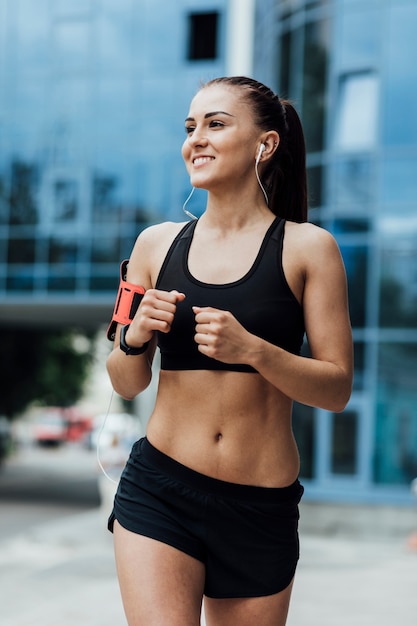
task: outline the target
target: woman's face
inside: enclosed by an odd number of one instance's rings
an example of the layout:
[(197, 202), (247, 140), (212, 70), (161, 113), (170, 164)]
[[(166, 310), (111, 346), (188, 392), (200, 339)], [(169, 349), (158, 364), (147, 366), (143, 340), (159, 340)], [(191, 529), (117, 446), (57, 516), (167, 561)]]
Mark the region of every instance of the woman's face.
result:
[(212, 190), (240, 185), (247, 179), (249, 174), (255, 176), (255, 161), (257, 151), (261, 142), (261, 132), (255, 124), (251, 108), (243, 98), (239, 88), (221, 85), (212, 85), (199, 91), (191, 102), (190, 110), (185, 122), (187, 136), (182, 148), (182, 155), (190, 176), (190, 182), (194, 187)]

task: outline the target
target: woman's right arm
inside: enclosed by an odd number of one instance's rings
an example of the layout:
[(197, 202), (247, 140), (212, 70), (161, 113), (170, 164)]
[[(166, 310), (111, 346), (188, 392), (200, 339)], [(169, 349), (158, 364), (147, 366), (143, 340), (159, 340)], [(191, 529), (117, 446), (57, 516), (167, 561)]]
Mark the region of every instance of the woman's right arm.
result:
[(152, 375), (152, 362), (156, 346), (155, 331), (169, 332), (176, 310), (176, 303), (184, 299), (185, 295), (175, 291), (168, 292), (152, 288), (155, 274), (155, 267), (159, 268), (161, 260), (158, 256), (158, 245), (166, 239), (167, 243), (159, 247), (164, 255), (166, 246), (172, 239), (171, 235), (167, 237), (167, 228), (162, 231), (162, 224), (145, 230), (139, 235), (129, 260), (126, 279), (131, 283), (143, 286), (146, 290), (141, 302), (126, 334), (125, 338), (128, 345), (133, 348), (142, 347), (146, 342), (150, 342), (146, 351), (138, 355), (127, 354), (120, 349), (120, 336), (121, 324), (117, 327), (113, 350), (107, 360), (107, 368), (114, 390), (125, 399), (131, 400), (149, 385)]

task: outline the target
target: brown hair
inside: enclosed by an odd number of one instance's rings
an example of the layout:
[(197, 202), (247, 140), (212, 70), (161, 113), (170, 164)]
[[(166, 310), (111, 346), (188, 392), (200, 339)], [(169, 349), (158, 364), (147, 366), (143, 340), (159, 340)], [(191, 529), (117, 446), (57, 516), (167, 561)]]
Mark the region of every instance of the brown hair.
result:
[(273, 156), (267, 164), (262, 173), (261, 179), (269, 200), (269, 206), (273, 213), (286, 219), (297, 222), (307, 222), (307, 190), (306, 153), (304, 135), (300, 119), (293, 105), (287, 100), (280, 99), (271, 89), (256, 80), (242, 76), (216, 78), (206, 83), (203, 87), (220, 84), (232, 86), (244, 90), (246, 99), (252, 108), (255, 118), (255, 122), (261, 129), (267, 131), (274, 130), (280, 135), (280, 142)]

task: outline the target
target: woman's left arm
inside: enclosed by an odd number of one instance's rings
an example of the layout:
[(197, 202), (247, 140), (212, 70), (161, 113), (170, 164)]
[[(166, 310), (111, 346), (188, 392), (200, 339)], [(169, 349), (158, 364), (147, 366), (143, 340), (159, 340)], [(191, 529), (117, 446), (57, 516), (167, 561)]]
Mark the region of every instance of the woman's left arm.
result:
[(306, 331), (310, 350), (311, 358), (298, 356), (251, 336), (248, 347), (250, 354), (249, 362), (265, 378), (285, 394), (295, 400), (305, 404), (337, 412), (342, 411), (350, 398), (353, 374), (353, 348), (348, 306), (347, 286), (345, 270), (339, 249), (333, 237), (325, 230), (309, 225), (298, 225), (303, 229), (302, 236), (297, 238), (297, 255), (301, 262), (300, 267), (304, 277), (304, 287), (302, 299)]

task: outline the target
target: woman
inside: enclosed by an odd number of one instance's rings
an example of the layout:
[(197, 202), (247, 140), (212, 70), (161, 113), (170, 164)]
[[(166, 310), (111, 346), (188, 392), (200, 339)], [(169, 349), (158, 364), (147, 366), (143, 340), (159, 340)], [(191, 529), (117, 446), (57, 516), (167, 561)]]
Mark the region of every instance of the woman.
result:
[[(141, 232), (129, 262), (127, 279), (146, 290), (131, 324), (123, 327), (120, 350), (120, 328), (107, 366), (115, 391), (130, 400), (148, 386), (156, 343), (161, 349), (161, 369), (155, 406), (148, 424), (146, 438), (135, 444), (122, 478), (108, 527), (114, 532), (116, 563), (126, 615), (130, 626), (196, 626), (199, 622), (203, 595), (207, 626), (284, 626), (298, 557), (298, 504), (303, 490), (298, 481), (299, 458), (291, 427), (292, 400), (333, 411), (342, 411), (351, 395), (352, 349), (344, 269), (335, 240), (325, 231), (306, 222), (307, 205), (304, 137), (298, 116), (290, 103), (281, 100), (265, 86), (244, 76), (214, 79), (201, 88), (190, 104), (182, 153), (193, 187), (208, 190), (207, 208), (201, 217), (185, 224), (163, 223)], [(305, 330), (312, 358), (299, 356)]]

